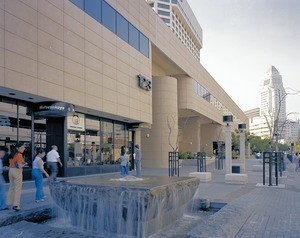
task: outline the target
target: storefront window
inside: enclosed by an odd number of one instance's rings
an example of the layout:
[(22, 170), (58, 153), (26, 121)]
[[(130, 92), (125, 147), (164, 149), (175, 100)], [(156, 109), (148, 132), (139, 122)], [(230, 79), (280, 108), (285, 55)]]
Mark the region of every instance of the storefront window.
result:
[[(45, 148), (46, 142), (46, 125), (45, 120), (34, 120), (34, 126), (35, 128), (33, 141), (31, 139), (31, 116), (27, 116), (27, 107), (23, 105), (18, 105), (18, 102), (12, 103), (0, 102), (0, 146), (5, 147), (8, 155), (12, 150), (17, 142), (23, 142), (26, 148), (23, 154), (24, 162), (24, 167), (31, 167), (32, 161), (32, 156), (31, 149), (32, 143), (34, 143), (34, 147), (40, 147)], [(7, 161), (4, 161), (4, 165), (7, 166)]]
[(89, 166), (98, 165), (101, 163), (100, 152), (100, 123), (98, 118), (86, 118), (86, 130), (85, 137), (84, 154), (84, 158), (83, 160), (85, 165)]
[(104, 164), (110, 164), (114, 163), (113, 152), (113, 147), (114, 149), (113, 142), (113, 122), (106, 121), (102, 121), (101, 124), (102, 139), (101, 152), (102, 156), (102, 160)]
[[(88, 166), (96, 166), (106, 164), (113, 164), (117, 163), (120, 156), (120, 148), (124, 145), (128, 148), (129, 134), (124, 124), (98, 118), (77, 113), (80, 122), (84, 118), (85, 123), (81, 126), (78, 125), (78, 130), (68, 130), (67, 141), (68, 139), (68, 151), (69, 155), (67, 164), (69, 167)], [(73, 119), (69, 118), (69, 123), (68, 128), (73, 128), (72, 123)], [(82, 131), (83, 126), (86, 130)]]
[(125, 128), (124, 124), (119, 124), (115, 123), (114, 128), (114, 160), (117, 161), (120, 157), (120, 152), (121, 146), (128, 146), (125, 143)]
[(83, 132), (69, 131), (68, 132), (67, 138), (68, 144), (68, 159), (67, 163), (68, 167), (77, 166), (82, 166), (82, 162), (83, 154), (82, 150), (83, 150), (82, 146), (82, 142), (81, 142), (84, 138), (84, 136), (80, 134)]
[(68, 135), (67, 133), (68, 151), (68, 158), (67, 165), (71, 167), (74, 166), (82, 166), (86, 163), (84, 154), (85, 134), (85, 115), (83, 114), (78, 113), (74, 113), (74, 115), (68, 115), (67, 121)]

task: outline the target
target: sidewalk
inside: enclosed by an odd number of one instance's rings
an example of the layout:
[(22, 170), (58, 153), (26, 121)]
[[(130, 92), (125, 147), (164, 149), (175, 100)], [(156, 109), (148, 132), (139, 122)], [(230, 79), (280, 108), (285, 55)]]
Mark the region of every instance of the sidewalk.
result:
[[(250, 181), (245, 185), (225, 184), (225, 170), (214, 170), (214, 160), (208, 160), (207, 171), (212, 172), (212, 181), (208, 183), (200, 183), (199, 187), (194, 198), (208, 199), (212, 202), (219, 202), (228, 204), (218, 212), (213, 215), (207, 216), (207, 219), (199, 221), (187, 232), (181, 235), (177, 233), (173, 236), (169, 229), (153, 237), (244, 237), (300, 237), (300, 172), (293, 172), (293, 165), (288, 163), (287, 168), (288, 172), (286, 178), (279, 178), (279, 184), (285, 184), (285, 188), (279, 188), (275, 186), (269, 187), (258, 187), (256, 183), (262, 183), (262, 172), (256, 172), (252, 171), (252, 165), (259, 164), (259, 160), (254, 159), (246, 160), (246, 172)], [(44, 180), (44, 190), (47, 197), (44, 203), (35, 203), (34, 199), (35, 189), (34, 182), (24, 182), (23, 187), (21, 201), (21, 206), (22, 210), (18, 212), (12, 210), (4, 211), (0, 211), (0, 226), (8, 225), (23, 220), (29, 220), (33, 217), (41, 212), (51, 215), (52, 209), (55, 206), (50, 195), (46, 180)], [(196, 172), (196, 162), (192, 160), (187, 160), (182, 163), (180, 170), (180, 176), (188, 176), (189, 172)], [(168, 169), (142, 169), (142, 176), (156, 175), (159, 176), (168, 176)]]

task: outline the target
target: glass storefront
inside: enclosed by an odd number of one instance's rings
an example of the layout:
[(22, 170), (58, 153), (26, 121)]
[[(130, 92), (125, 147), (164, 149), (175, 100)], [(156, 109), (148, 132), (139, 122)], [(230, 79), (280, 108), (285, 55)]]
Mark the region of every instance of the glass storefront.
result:
[[(67, 147), (63, 148), (63, 143), (59, 147), (59, 153), (65, 166), (61, 169), (64, 170), (63, 176), (83, 175), (86, 174), (108, 172), (107, 168), (100, 168), (105, 165), (117, 165), (120, 154), (120, 149), (123, 145), (128, 146), (132, 136), (132, 132), (128, 130), (128, 125), (124, 123), (83, 114), (79, 113), (75, 113), (67, 116), (67, 134), (62, 136), (63, 141), (67, 140)], [(31, 104), (22, 103), (13, 100), (1, 98), (0, 105), (0, 146), (5, 147), (8, 155), (17, 142), (23, 142), (26, 148), (23, 155), (24, 159), (24, 170), (29, 169), (26, 173), (27, 179), (31, 179), (31, 169), (33, 156), (32, 149), (43, 148), (49, 150), (52, 144), (58, 143), (57, 139), (60, 135), (56, 134), (55, 130), (58, 126), (64, 128), (64, 118), (52, 118), (52, 120), (36, 118), (32, 122), (29, 108)], [(8, 165), (8, 161), (4, 161), (4, 165)], [(89, 167), (95, 169), (87, 171)], [(34, 126), (34, 131), (32, 134), (32, 126)], [(48, 141), (52, 137), (54, 141)]]
[[(0, 146), (4, 147), (8, 155), (12, 150), (14, 145), (18, 142), (23, 142), (26, 148), (23, 154), (24, 162), (24, 168), (31, 167), (32, 161), (31, 144), (34, 143), (35, 147), (39, 147), (46, 148), (46, 124), (45, 120), (34, 120), (34, 138), (32, 142), (31, 135), (31, 116), (26, 115), (27, 107), (23, 105), (16, 102), (7, 103), (5, 102), (0, 102)], [(8, 166), (8, 161), (4, 161), (4, 166)]]
[(84, 130), (80, 131), (72, 130), (68, 130), (68, 136), (67, 134), (68, 142), (68, 166), (78, 167), (79, 166), (94, 166), (106, 164), (117, 164), (120, 156), (120, 149), (122, 145), (128, 146), (129, 137), (129, 133), (125, 123), (121, 123), (102, 119), (94, 117), (85, 116), (80, 118), (85, 120), (85, 126)]

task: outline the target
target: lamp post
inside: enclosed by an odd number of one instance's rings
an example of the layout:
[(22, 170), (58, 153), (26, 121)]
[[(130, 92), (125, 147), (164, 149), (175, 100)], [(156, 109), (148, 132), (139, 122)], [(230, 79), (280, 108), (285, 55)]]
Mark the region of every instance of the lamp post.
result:
[(230, 122), (233, 122), (233, 116), (231, 115), (225, 115), (227, 116), (223, 116), (223, 122), (227, 123), (226, 124), (225, 129), (225, 160), (226, 174), (231, 174), (232, 172), (232, 152), (231, 139)]
[(246, 124), (240, 124), (239, 123), (238, 128), (240, 132), (240, 160), (241, 164), (240, 169), (241, 167), (241, 173), (245, 173), (245, 134)]

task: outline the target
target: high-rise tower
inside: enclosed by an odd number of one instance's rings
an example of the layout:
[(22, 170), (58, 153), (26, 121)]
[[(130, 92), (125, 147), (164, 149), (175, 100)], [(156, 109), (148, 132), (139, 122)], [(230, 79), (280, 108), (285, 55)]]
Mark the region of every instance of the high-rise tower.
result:
[(284, 133), (283, 125), (286, 120), (286, 94), (285, 90), (283, 86), (282, 77), (277, 69), (272, 65), (267, 72), (264, 79), (261, 94), (260, 115), (266, 118), (273, 127), (275, 124), (274, 133), (278, 134), (282, 137)]
[(197, 20), (187, 1), (179, 0), (145, 0), (160, 17), (170, 28), (179, 39), (187, 48), (196, 59), (200, 62), (200, 50), (202, 47), (202, 29)]
[(279, 115), (276, 117), (280, 120), (284, 121), (286, 118), (286, 94), (285, 90), (283, 86), (282, 77), (277, 69), (273, 66), (271, 66), (269, 70), (267, 72), (263, 83), (263, 87), (261, 93), (261, 101), (260, 112), (262, 116), (267, 115)]

